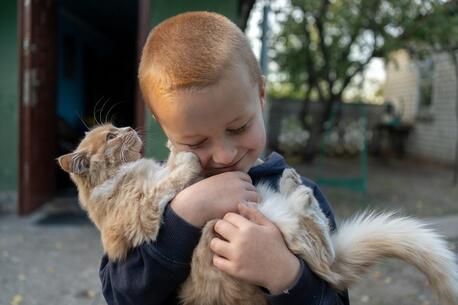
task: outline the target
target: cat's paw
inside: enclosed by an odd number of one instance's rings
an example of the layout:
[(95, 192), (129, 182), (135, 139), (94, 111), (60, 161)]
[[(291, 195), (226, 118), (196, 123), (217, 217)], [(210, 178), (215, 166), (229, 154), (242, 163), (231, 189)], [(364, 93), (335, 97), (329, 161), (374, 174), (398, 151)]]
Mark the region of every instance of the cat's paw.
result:
[(176, 167), (184, 167), (190, 171), (191, 171), (193, 175), (196, 175), (200, 173), (202, 168), (201, 167), (199, 159), (196, 154), (195, 154), (191, 152), (180, 152), (175, 155), (174, 162)]
[(283, 172), (281, 177), (279, 181), (279, 189), (280, 193), (287, 195), (291, 193), (299, 187), (302, 183), (300, 175), (293, 169), (292, 168), (288, 168), (283, 171)]

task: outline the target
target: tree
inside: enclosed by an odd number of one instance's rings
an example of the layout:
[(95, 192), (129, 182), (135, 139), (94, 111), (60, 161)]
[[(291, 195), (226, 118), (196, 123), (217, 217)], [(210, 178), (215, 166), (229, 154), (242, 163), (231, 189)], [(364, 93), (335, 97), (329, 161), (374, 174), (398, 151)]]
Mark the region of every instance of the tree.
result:
[[(310, 136), (304, 152), (304, 158), (309, 161), (315, 156), (321, 135), (324, 129), (325, 122), (329, 120), (333, 106), (341, 102), (345, 91), (355, 78), (363, 72), (373, 58), (378, 57), (388, 58), (390, 53), (406, 46), (407, 39), (415, 30), (419, 19), (430, 14), (441, 0), (291, 0), (288, 6), (276, 10), (280, 30), (274, 34), (272, 41), (273, 59), (279, 67), (279, 81), (290, 85), (295, 92), (299, 91), (303, 97), (302, 110), (299, 115), (301, 121), (310, 132)], [(322, 104), (322, 112), (310, 121), (305, 118), (312, 100)], [(400, 39), (404, 34), (406, 39)]]

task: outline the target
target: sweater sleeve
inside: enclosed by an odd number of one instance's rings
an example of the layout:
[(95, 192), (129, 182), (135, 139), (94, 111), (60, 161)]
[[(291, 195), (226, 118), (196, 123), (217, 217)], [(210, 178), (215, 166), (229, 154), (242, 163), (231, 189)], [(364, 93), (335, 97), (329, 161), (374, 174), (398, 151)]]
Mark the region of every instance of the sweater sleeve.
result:
[[(310, 305), (349, 305), (348, 291), (339, 292), (330, 287), (328, 283), (314, 274), (304, 261), (300, 258), (301, 264), (301, 269), (298, 278), (290, 289), (278, 295), (266, 295), (269, 304), (274, 305), (301, 305), (305, 304)], [(330, 221), (330, 227), (333, 232), (336, 228), (336, 223), (332, 211), (328, 202), (319, 189), (317, 185), (309, 180), (302, 178), (304, 184), (312, 189), (315, 197), (319, 203), (323, 212)]]
[(156, 241), (144, 244), (131, 250), (124, 262), (110, 262), (105, 255), (102, 259), (99, 273), (102, 284), (102, 291), (108, 305), (155, 305), (176, 304), (176, 289), (187, 277), (190, 271), (190, 263), (193, 251), (201, 236), (201, 230), (189, 224), (175, 213), (168, 204), (163, 214), (163, 222), (157, 237)]

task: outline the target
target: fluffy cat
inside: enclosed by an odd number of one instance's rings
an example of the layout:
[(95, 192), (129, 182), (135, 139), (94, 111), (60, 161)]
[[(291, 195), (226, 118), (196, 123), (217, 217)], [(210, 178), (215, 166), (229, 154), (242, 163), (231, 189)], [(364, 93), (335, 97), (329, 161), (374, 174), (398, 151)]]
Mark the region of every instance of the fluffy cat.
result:
[[(327, 218), (322, 212), (312, 190), (301, 183), (300, 176), (292, 169), (286, 169), (279, 180), (278, 191), (261, 183), (256, 188), (262, 200), (257, 208), (279, 227), (290, 250), (304, 259), (310, 268), (337, 290), (347, 289), (364, 275), (370, 267), (385, 257), (397, 257), (416, 267), (426, 275), (432, 288), (441, 300), (448, 304), (458, 304), (458, 277), (455, 255), (448, 249), (445, 241), (436, 233), (417, 220), (388, 213), (381, 214), (365, 213), (341, 224), (339, 231), (331, 235)], [(199, 180), (200, 166), (197, 156), (189, 152), (172, 153), (166, 164), (162, 166), (150, 159), (141, 158), (142, 141), (132, 128), (116, 128), (108, 123), (90, 130), (75, 151), (57, 158), (60, 166), (69, 173), (78, 188), (80, 203), (101, 233), (103, 247), (110, 260), (116, 261), (124, 259), (129, 249), (156, 238), (160, 225), (161, 216), (166, 204), (182, 189)], [(184, 305), (252, 305), (267, 304), (260, 290), (256, 287), (238, 280), (216, 269), (212, 263), (212, 254), (208, 244), (215, 235), (213, 228), (216, 219), (205, 224), (201, 238), (193, 253), (191, 272), (181, 288), (179, 297)]]

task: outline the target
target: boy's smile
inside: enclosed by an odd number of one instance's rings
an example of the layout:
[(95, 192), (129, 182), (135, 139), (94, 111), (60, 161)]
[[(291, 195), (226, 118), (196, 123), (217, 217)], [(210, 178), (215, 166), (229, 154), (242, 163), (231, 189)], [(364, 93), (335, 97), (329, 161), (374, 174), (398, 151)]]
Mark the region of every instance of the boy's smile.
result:
[(236, 66), (226, 70), (219, 81), (215, 85), (201, 89), (185, 89), (174, 92), (160, 102), (155, 103), (154, 107), (156, 116), (163, 129), (176, 151), (192, 151), (198, 156), (203, 168), (205, 177), (229, 171), (240, 171), (247, 172), (260, 155), (265, 145), (266, 137), (262, 114), (265, 101), (264, 88), (259, 88), (258, 84), (253, 82), (245, 68)]

